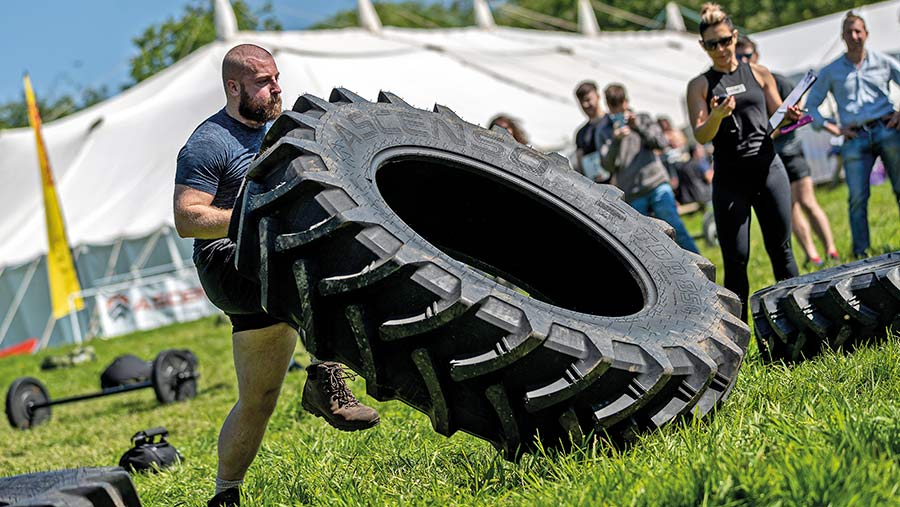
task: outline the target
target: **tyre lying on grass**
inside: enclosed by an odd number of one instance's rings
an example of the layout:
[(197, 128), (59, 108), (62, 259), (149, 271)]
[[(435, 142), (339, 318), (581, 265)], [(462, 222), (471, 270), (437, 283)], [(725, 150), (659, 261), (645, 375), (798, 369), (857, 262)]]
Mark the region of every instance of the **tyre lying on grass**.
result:
[(465, 122), (444, 106), (419, 111), (388, 92), (371, 103), (346, 90), (336, 88), (328, 101), (306, 94), (274, 122), (242, 189), (232, 227), (238, 271), (259, 281), (266, 311), (299, 324), (307, 349), (319, 358), (341, 361), (366, 378), (368, 393), (378, 400), (398, 399), (429, 415), (435, 431), (448, 436), (460, 430), (490, 441), (510, 458), (541, 441), (546, 448), (558, 446), (592, 433), (621, 437), (686, 416), (707, 414), (730, 393), (750, 338), (736, 296), (714, 283), (715, 267), (706, 259), (678, 248), (663, 229), (625, 204), (615, 187), (596, 185), (570, 170), (564, 157), (544, 154), (519, 144), (505, 131), (490, 131)]
[(35, 473), (10, 477), (0, 478), (0, 506), (64, 507), (76, 506), (117, 507), (140, 507), (141, 503), (128, 473), (120, 467), (105, 467), (101, 468), (84, 468)]
[(888, 325), (900, 330), (900, 251), (883, 255), (819, 271), (784, 281), (754, 293), (750, 299), (750, 309), (753, 315), (755, 336), (764, 359), (792, 361), (813, 357), (825, 347), (851, 347), (872, 338), (885, 337)]

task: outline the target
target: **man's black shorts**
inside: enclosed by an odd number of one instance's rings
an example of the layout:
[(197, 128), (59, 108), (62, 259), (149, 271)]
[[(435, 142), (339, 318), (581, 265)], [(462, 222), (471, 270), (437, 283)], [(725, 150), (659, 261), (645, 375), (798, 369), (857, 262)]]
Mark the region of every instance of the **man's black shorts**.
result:
[(789, 181), (792, 183), (810, 175), (811, 171), (809, 166), (802, 154), (792, 155), (779, 154), (780, 157), (787, 171)]
[(232, 323), (233, 332), (260, 329), (282, 322), (265, 313), (261, 306), (259, 285), (239, 274), (234, 266), (235, 244), (230, 239), (224, 238), (208, 243), (194, 253), (194, 260), (203, 289), (211, 302), (228, 315)]

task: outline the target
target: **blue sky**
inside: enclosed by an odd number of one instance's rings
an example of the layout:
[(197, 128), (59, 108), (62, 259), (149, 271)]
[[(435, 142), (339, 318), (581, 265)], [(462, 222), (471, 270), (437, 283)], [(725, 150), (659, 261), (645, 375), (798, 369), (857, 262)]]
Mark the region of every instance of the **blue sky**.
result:
[[(128, 60), (137, 53), (131, 40), (149, 26), (181, 13), (190, 0), (30, 0), (23, 2), (14, 2), (15, 7), (5, 6), (0, 17), (0, 47), (4, 48), (3, 55), (4, 63), (0, 72), (0, 102), (19, 99), (22, 95), (22, 73), (29, 71), (38, 96), (54, 97), (66, 93), (76, 93), (84, 87), (106, 84), (110, 91), (117, 91), (128, 79)], [(286, 29), (302, 29), (339, 11), (356, 8), (357, 0), (272, 0), (274, 15)], [(254, 9), (264, 5), (265, 0), (246, 0)]]

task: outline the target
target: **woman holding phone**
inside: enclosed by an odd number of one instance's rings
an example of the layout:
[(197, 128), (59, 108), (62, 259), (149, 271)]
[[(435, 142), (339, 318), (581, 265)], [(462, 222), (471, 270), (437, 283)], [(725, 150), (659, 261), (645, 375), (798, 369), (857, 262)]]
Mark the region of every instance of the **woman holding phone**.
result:
[[(702, 6), (700, 27), (701, 45), (712, 61), (712, 67), (689, 83), (687, 91), (688, 111), (695, 138), (701, 145), (712, 141), (715, 149), (712, 197), (716, 226), (724, 263), (724, 286), (739, 296), (743, 304), (742, 319), (747, 321), (747, 300), (749, 296), (748, 268), (751, 208), (755, 209), (776, 280), (780, 281), (798, 275), (798, 269), (791, 248), (791, 200), (790, 187), (785, 168), (775, 152), (770, 132), (768, 119), (782, 104), (773, 75), (764, 67), (736, 59), (735, 46), (738, 34), (731, 20), (718, 4), (707, 3)], [(792, 106), (785, 115), (786, 121), (795, 121), (800, 118), (799, 106)]]

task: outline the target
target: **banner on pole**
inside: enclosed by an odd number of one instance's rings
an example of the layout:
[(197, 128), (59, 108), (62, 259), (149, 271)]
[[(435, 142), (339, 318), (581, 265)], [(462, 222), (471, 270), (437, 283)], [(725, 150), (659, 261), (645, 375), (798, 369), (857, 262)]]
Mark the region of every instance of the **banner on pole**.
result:
[(147, 330), (175, 323), (191, 321), (218, 312), (206, 297), (196, 273), (192, 270), (184, 271), (180, 275), (174, 274), (144, 285), (137, 285), (116, 291), (101, 291), (97, 293), (96, 302), (103, 336), (108, 337), (116, 336), (139, 330)]
[(48, 240), (47, 267), (53, 317), (58, 319), (68, 314), (73, 310), (77, 311), (84, 308), (83, 299), (79, 296), (73, 297), (71, 307), (69, 299), (71, 295), (80, 293), (81, 290), (68, 242), (63, 218), (53, 179), (45, 144), (42, 136), (40, 116), (29, 76), (25, 74), (24, 83), (29, 122), (34, 132), (40, 169)]

